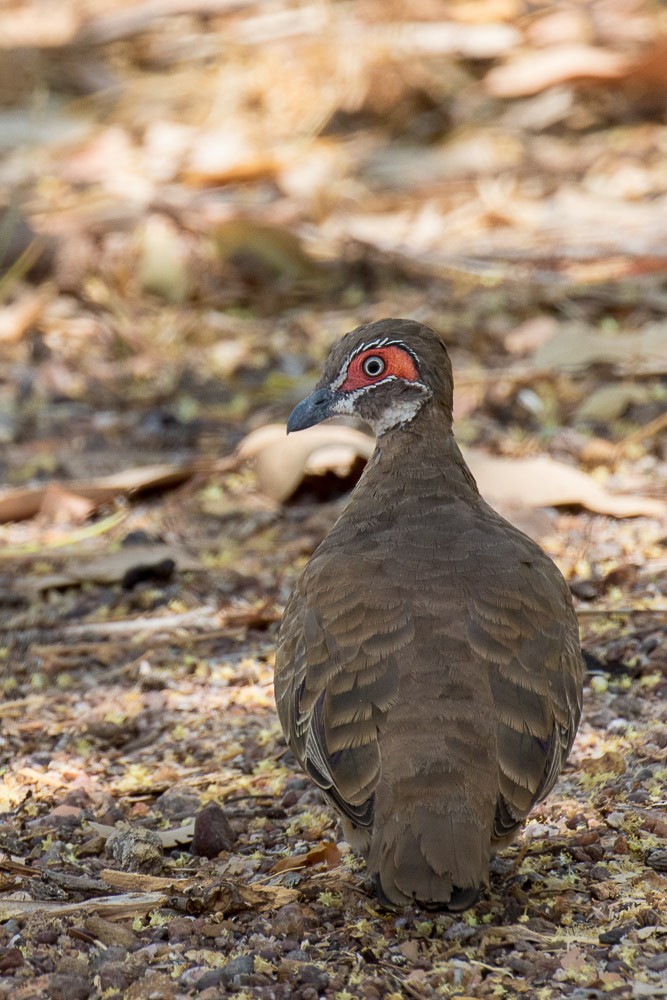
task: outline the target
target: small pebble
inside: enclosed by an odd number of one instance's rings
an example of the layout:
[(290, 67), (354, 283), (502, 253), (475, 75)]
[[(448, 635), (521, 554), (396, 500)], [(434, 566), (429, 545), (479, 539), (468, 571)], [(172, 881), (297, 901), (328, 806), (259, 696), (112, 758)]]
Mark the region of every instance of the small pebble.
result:
[(241, 955), (232, 959), (220, 970), (222, 974), (221, 979), (226, 987), (233, 987), (243, 985), (246, 977), (254, 973), (254, 955)]
[(647, 865), (657, 872), (667, 873), (667, 849), (659, 848), (653, 850), (648, 853), (646, 861)]
[(105, 849), (107, 853), (123, 871), (127, 871), (151, 873), (155, 874), (162, 870), (163, 858), (163, 852), (161, 840), (155, 832), (138, 827), (128, 830), (120, 830), (112, 834), (107, 840)]
[(235, 835), (223, 810), (216, 802), (210, 802), (200, 811), (195, 820), (194, 833), (191, 850), (193, 854), (211, 859), (217, 857), (221, 852), (231, 850), (234, 843)]
[(212, 969), (206, 971), (197, 981), (194, 988), (197, 993), (213, 987), (218, 988), (224, 985), (224, 969)]
[(49, 976), (46, 987), (46, 995), (52, 1000), (87, 1000), (91, 996), (92, 990), (90, 982), (86, 979), (80, 976), (55, 973)]

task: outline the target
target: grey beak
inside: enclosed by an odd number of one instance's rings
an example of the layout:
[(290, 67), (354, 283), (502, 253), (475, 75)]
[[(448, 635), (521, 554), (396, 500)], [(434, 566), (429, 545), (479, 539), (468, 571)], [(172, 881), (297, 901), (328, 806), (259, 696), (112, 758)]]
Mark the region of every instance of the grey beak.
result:
[(331, 410), (334, 400), (334, 393), (327, 387), (315, 390), (294, 408), (287, 421), (287, 433), (305, 429), (319, 423), (332, 415)]

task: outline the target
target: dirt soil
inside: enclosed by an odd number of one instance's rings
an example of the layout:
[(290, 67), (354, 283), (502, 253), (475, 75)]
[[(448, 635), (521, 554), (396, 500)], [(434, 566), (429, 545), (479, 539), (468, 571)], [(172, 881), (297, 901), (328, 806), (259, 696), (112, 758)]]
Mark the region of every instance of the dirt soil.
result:
[[(658, 4), (601, 0), (579, 5), (522, 4), (517, 0), (321, 3), (121, 2), (10, 0), (0, 17), (0, 619), (0, 998), (259, 998), (263, 1000), (427, 1000), (432, 997), (647, 998), (667, 996), (667, 120), (667, 17)], [(533, 813), (522, 837), (493, 861), (490, 889), (463, 915), (383, 911), (329, 809), (286, 749), (273, 702), (272, 671), (277, 624), (295, 578), (343, 506), (373, 444), (351, 426), (288, 444), (281, 425), (312, 384), (332, 341), (359, 323), (394, 315), (416, 317), (442, 332), (455, 365), (455, 428), (485, 495), (553, 556), (571, 585), (589, 666), (582, 725), (570, 760), (553, 793)]]

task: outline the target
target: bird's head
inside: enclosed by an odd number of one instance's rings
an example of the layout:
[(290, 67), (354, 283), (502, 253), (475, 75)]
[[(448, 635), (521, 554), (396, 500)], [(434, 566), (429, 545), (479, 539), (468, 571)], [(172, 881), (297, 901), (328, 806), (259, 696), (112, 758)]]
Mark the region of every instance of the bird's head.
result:
[(370, 424), (377, 436), (409, 425), (426, 408), (437, 409), (451, 426), (452, 396), (452, 371), (446, 348), (437, 334), (427, 326), (411, 320), (386, 319), (360, 327), (347, 334), (333, 346), (314, 391), (296, 406), (289, 418), (287, 426), (288, 433), (315, 425), (329, 417), (340, 415), (356, 415)]

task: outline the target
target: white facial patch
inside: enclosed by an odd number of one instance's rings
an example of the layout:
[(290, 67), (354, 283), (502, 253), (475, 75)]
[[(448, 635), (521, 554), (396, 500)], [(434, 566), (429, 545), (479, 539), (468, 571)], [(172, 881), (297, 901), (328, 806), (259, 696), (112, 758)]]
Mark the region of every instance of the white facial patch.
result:
[[(396, 426), (408, 423), (416, 416), (424, 403), (431, 395), (430, 391), (420, 384), (423, 392), (411, 399), (398, 401), (392, 406), (385, 408), (379, 419), (371, 423), (374, 432), (377, 437)], [(380, 382), (353, 391), (342, 395), (337, 399), (331, 408), (331, 413), (343, 415), (356, 415), (356, 403), (359, 397), (388, 382), (396, 380), (395, 376), (389, 376)]]
[(330, 413), (342, 415), (352, 415), (355, 413), (354, 406), (356, 399), (367, 389), (363, 388), (346, 394), (340, 395), (330, 407)]
[(420, 395), (410, 400), (397, 401), (393, 406), (385, 409), (378, 420), (374, 422), (373, 428), (377, 437), (396, 426), (409, 423), (417, 414), (425, 401), (425, 396)]

